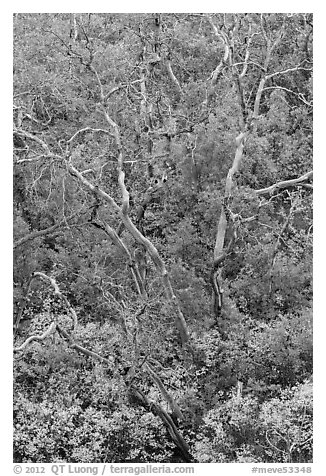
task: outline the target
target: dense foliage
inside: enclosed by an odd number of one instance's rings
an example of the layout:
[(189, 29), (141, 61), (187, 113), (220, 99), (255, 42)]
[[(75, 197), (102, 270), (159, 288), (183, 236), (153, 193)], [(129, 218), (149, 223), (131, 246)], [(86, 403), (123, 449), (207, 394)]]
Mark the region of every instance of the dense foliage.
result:
[[(312, 19), (310, 14), (170, 14), (15, 14), (14, 19), (14, 315), (15, 333), (14, 387), (14, 461), (19, 462), (180, 462), (312, 462), (312, 187), (309, 175), (312, 165)], [(212, 303), (212, 272), (225, 204), (225, 183), (237, 153), (242, 162), (233, 179), (223, 246), (226, 252), (219, 270), (219, 283), (223, 289), (223, 304), (217, 313)], [(126, 215), (157, 250), (159, 264), (128, 225)], [(186, 343), (180, 343), (180, 315), (185, 317), (190, 337)], [(71, 332), (71, 315), (77, 316), (78, 323)], [(171, 424), (183, 440), (186, 450), (172, 431)], [(44, 335), (53, 321), (57, 331)], [(121, 206), (121, 214), (111, 203), (107, 196)], [(29, 336), (43, 336), (24, 345)], [(79, 352), (78, 345), (94, 354)], [(265, 194), (264, 189), (279, 184)]]

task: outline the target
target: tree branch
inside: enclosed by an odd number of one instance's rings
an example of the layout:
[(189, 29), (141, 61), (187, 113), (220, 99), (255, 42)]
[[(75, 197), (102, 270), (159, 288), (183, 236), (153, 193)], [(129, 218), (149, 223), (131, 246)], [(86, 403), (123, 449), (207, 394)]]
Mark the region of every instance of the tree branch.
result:
[(73, 327), (72, 330), (75, 330), (76, 326), (77, 326), (78, 320), (76, 312), (64, 294), (62, 294), (57, 283), (56, 283), (55, 279), (50, 277), (44, 273), (42, 272), (34, 272), (32, 277), (38, 277), (41, 279), (50, 283), (54, 290), (54, 294), (58, 296), (65, 304), (67, 308), (71, 315), (73, 323)]
[(313, 106), (312, 102), (310, 103), (306, 100), (302, 93), (297, 93), (294, 91), (284, 87), (280, 86), (271, 86), (269, 87), (264, 87), (263, 91), (270, 90), (282, 90), (295, 95), (299, 98), (299, 100), (308, 106), (312, 107)]
[(18, 347), (16, 347), (12, 350), (15, 352), (21, 351), (25, 349), (31, 342), (36, 341), (42, 341), (44, 340), (51, 335), (56, 331), (56, 323), (52, 322), (46, 331), (41, 335), (33, 335), (28, 338), (23, 344)]
[[(131, 398), (146, 409), (159, 417), (164, 425), (167, 429), (174, 443), (181, 451), (186, 462), (191, 462), (193, 459), (189, 451), (189, 447), (183, 438), (176, 426), (170, 415), (157, 404), (149, 401), (142, 391), (138, 389), (133, 385), (128, 384), (127, 389)], [(14, 349), (14, 353), (23, 350), (27, 345), (33, 341), (41, 341), (53, 333), (58, 329), (59, 334), (67, 340), (71, 349), (73, 349), (82, 354), (95, 359), (106, 364), (110, 365), (110, 361), (96, 352), (88, 349), (74, 342), (73, 338), (65, 329), (53, 322), (52, 322), (48, 330), (40, 336), (35, 335), (30, 337), (20, 346)], [(42, 273), (37, 273), (38, 276), (54, 281)], [(152, 371), (153, 376), (156, 373)]]
[(289, 72), (297, 71), (299, 70), (312, 71), (312, 69), (310, 68), (306, 68), (302, 67), (299, 65), (296, 66), (292, 68), (289, 68), (285, 70), (279, 71), (272, 73), (268, 74), (266, 77), (266, 79), (269, 79), (276, 76), (281, 74), (285, 74)]
[(213, 29), (216, 36), (222, 41), (224, 48), (224, 52), (219, 64), (217, 66), (213, 72), (211, 76), (211, 86), (216, 86), (218, 80), (222, 72), (223, 68), (227, 61), (229, 57), (230, 51), (230, 49), (226, 35), (221, 31), (219, 31), (217, 27), (214, 23), (210, 15), (205, 15)]
[[(110, 195), (109, 195), (100, 188), (94, 185), (90, 182), (69, 162), (67, 162), (67, 167), (71, 174), (75, 176), (94, 194), (104, 199), (119, 216), (124, 224), (125, 228), (129, 231), (136, 241), (145, 247), (162, 279), (167, 299), (175, 310), (176, 314), (175, 319), (177, 327), (180, 333), (182, 343), (189, 341), (189, 335), (186, 322), (178, 302), (177, 298), (174, 293), (168, 273), (164, 262), (160, 256), (155, 246), (142, 234), (131, 220), (126, 209), (124, 211), (123, 207), (127, 200), (123, 204), (121, 209), (117, 204)], [(124, 185), (124, 173), (122, 173), (120, 179), (120, 186), (125, 188)], [(123, 159), (120, 158), (120, 164)]]
[(43, 140), (36, 136), (28, 132), (21, 129), (14, 129), (14, 133), (15, 133), (22, 136), (34, 141), (34, 142), (38, 143), (46, 152), (48, 157), (49, 156), (53, 156), (53, 153), (52, 155), (48, 146)]
[(280, 189), (287, 188), (295, 185), (299, 185), (306, 181), (307, 180), (313, 175), (313, 171), (310, 171), (296, 179), (292, 179), (278, 182), (268, 187), (261, 189), (255, 191), (256, 194), (260, 196), (267, 195), (271, 195), (276, 191)]
[[(249, 131), (239, 133), (236, 139), (236, 150), (233, 163), (231, 168), (230, 168), (226, 179), (224, 195), (224, 200), (229, 200), (232, 195), (232, 190), (234, 185), (233, 178), (239, 169), (243, 154), (243, 149), (249, 133)], [(227, 219), (225, 211), (225, 206), (223, 203), (218, 226), (215, 245), (214, 252), (214, 263), (217, 263), (223, 254), (224, 243), (227, 225)]]
[(93, 132), (101, 132), (109, 135), (114, 138), (113, 134), (108, 131), (104, 129), (99, 129), (88, 127), (86, 127), (78, 131), (68, 140), (67, 139), (67, 144), (70, 144), (78, 135), (88, 131)]
[(138, 294), (145, 297), (146, 295), (144, 283), (141, 277), (136, 263), (128, 249), (121, 239), (112, 227), (110, 227), (107, 223), (103, 223), (99, 224), (91, 219), (90, 223), (99, 228), (103, 230), (110, 238), (115, 245), (122, 250), (122, 251), (126, 256), (128, 260), (128, 264), (129, 264), (136, 288)]
[(190, 453), (190, 450), (188, 445), (183, 438), (180, 433), (172, 419), (158, 404), (149, 401), (142, 391), (138, 389), (133, 385), (131, 385), (129, 390), (131, 399), (136, 402), (143, 407), (159, 417), (167, 429), (172, 439), (176, 446), (180, 449), (185, 460), (185, 462), (194, 462), (194, 461)]
[(179, 407), (172, 397), (167, 391), (161, 379), (160, 378), (148, 363), (145, 363), (144, 366), (151, 378), (155, 383), (158, 387), (163, 397), (167, 402), (170, 405), (171, 409), (175, 416), (181, 420), (184, 420), (184, 417)]
[(182, 89), (178, 80), (174, 74), (171, 66), (171, 62), (168, 60), (165, 61), (165, 62), (169, 76), (171, 80), (175, 85), (178, 90), (179, 94), (182, 95)]
[(36, 238), (50, 234), (60, 227), (63, 224), (67, 225), (67, 222), (76, 216), (75, 212), (72, 216), (71, 214), (68, 218), (61, 219), (60, 221), (53, 225), (45, 229), (32, 232), (30, 234), (26, 235), (18, 240), (14, 242), (13, 247), (15, 249), (27, 242)]

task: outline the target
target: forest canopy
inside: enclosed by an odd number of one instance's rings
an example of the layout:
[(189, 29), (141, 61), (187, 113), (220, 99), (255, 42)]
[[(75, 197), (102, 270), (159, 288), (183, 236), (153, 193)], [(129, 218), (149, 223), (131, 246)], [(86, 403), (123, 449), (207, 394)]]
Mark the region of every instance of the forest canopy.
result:
[(26, 14), (14, 14), (13, 174), (14, 232), (14, 462), (134, 462), (218, 462), (312, 462), (312, 145), (313, 141), (312, 104), (312, 14), (211, 13), (81, 14), (56, 13)]

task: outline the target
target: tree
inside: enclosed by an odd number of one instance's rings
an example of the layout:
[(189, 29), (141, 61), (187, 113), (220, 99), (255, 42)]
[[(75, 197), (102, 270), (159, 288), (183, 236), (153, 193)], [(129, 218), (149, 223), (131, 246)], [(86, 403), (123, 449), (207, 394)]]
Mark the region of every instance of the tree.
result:
[[(17, 14), (14, 19), (14, 255), (16, 355), (26, 360), (30, 351), (36, 367), (30, 371), (17, 362), (18, 418), (27, 401), (25, 385), (29, 372), (39, 375), (38, 358), (49, 362), (52, 346), (61, 346), (60, 358), (69, 367), (82, 366), (78, 376), (89, 393), (85, 380), (93, 378), (88, 359), (93, 359), (101, 374), (96, 385), (123, 389), (125, 396), (104, 410), (92, 391), (86, 406), (76, 400), (80, 419), (95, 431), (108, 417), (122, 439), (127, 427), (123, 421), (123, 407), (133, 425), (140, 414), (147, 420), (155, 440), (152, 450), (158, 459), (191, 461), (199, 454), (194, 445), (194, 436), (220, 405), (226, 409), (233, 405), (235, 388), (247, 393), (248, 407), (265, 404), (284, 389), (308, 378), (311, 370), (310, 336), (312, 216), (311, 208), (312, 148), (311, 52), (312, 22), (310, 14)], [(69, 458), (69, 450), (60, 456), (50, 449), (53, 436), (49, 425), (49, 446), (41, 450), (26, 448), (22, 432), (17, 440), (17, 459)], [(227, 425), (216, 438), (222, 461), (240, 458), (231, 445), (242, 445)], [(98, 450), (73, 456), (76, 460), (118, 458), (118, 447), (109, 455), (104, 448), (112, 443), (100, 436)], [(123, 456), (126, 461), (148, 461), (149, 453), (138, 451), (141, 439), (129, 435), (130, 443)], [(284, 361), (294, 364), (291, 372), (275, 360), (287, 333), (295, 336), (300, 327), (305, 354), (294, 339), (284, 347)], [(74, 419), (66, 402), (59, 402), (65, 417)], [(82, 355), (69, 361), (63, 356), (73, 350)], [(167, 438), (166, 451), (157, 443), (164, 432)], [(79, 446), (75, 423), (69, 428)], [(59, 380), (59, 365), (50, 368)], [(31, 324), (41, 321), (41, 329), (33, 330)], [(59, 397), (56, 393), (44, 414)], [(81, 413), (88, 408), (91, 413), (84, 418)], [(300, 361), (295, 367), (292, 352)], [(37, 409), (33, 407), (31, 418), (36, 418)], [(266, 376), (259, 366), (271, 370)]]

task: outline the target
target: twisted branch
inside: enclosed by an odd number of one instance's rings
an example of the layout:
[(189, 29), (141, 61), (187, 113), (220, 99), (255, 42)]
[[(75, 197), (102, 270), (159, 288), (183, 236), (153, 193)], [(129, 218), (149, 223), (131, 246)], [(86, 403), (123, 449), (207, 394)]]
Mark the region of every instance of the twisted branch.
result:
[(18, 347), (16, 347), (12, 350), (15, 352), (21, 351), (25, 349), (31, 342), (36, 341), (42, 341), (44, 340), (55, 332), (57, 326), (55, 322), (52, 322), (46, 331), (41, 335), (33, 335), (27, 338), (25, 342), (21, 345)]

